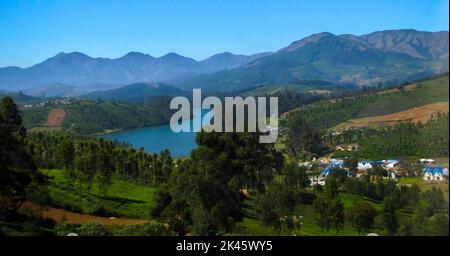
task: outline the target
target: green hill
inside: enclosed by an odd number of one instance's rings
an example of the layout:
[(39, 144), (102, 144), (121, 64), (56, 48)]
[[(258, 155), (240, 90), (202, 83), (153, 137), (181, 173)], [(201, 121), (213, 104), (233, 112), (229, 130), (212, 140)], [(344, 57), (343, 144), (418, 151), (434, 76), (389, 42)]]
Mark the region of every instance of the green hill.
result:
[(26, 128), (36, 128), (47, 127), (47, 120), (49, 112), (53, 109), (63, 109), (65, 113), (64, 119), (61, 126), (62, 129), (73, 133), (86, 135), (111, 130), (115, 130), (128, 129), (165, 123), (170, 119), (171, 113), (169, 106), (170, 99), (165, 97), (158, 97), (149, 102), (142, 104), (132, 104), (107, 101), (92, 101), (86, 100), (76, 101), (71, 104), (65, 105), (60, 104), (41, 107), (35, 107), (23, 110), (21, 114)]
[(21, 92), (16, 93), (4, 92), (0, 91), (0, 99), (1, 99), (6, 96), (10, 96), (14, 101), (15, 103), (20, 104), (30, 104), (35, 103), (40, 101), (40, 99), (35, 97), (26, 95)]
[(449, 100), (449, 76), (446, 74), (438, 77), (416, 82), (416, 83), (404, 85), (391, 89), (378, 92), (373, 92), (354, 97), (320, 101), (304, 107), (301, 110), (302, 115), (312, 124), (319, 128), (330, 128), (352, 118), (367, 117), (394, 113), (428, 104), (439, 102), (444, 102)]
[(172, 86), (166, 85), (159, 83), (138, 83), (134, 84), (128, 85), (118, 88), (104, 91), (100, 91), (94, 92), (87, 94), (81, 96), (81, 98), (97, 100), (97, 99), (104, 100), (110, 100), (130, 102), (143, 102), (147, 101), (152, 98), (158, 96), (175, 96), (184, 95), (185, 91)]
[(390, 94), (383, 95), (373, 102), (369, 104), (358, 113), (355, 117), (365, 117), (389, 114), (402, 111), (416, 107), (438, 102), (444, 102), (449, 101), (449, 75), (434, 79), (421, 81), (408, 86), (401, 87), (400, 90)]

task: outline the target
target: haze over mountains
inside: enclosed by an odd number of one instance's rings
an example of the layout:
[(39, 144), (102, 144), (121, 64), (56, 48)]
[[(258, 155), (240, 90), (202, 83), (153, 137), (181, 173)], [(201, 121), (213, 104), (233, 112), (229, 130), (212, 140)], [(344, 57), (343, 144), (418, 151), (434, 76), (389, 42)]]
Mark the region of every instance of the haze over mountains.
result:
[(448, 71), (449, 31), (435, 32), (424, 32), (412, 30), (392, 30), (372, 33), (360, 36), (350, 35), (336, 35), (329, 33), (319, 33), (295, 42), (274, 53), (264, 53), (252, 55), (235, 55), (227, 52), (215, 55), (200, 61), (173, 53), (157, 58), (138, 52), (131, 52), (118, 59), (93, 58), (81, 53), (61, 53), (29, 68), (8, 67), (0, 69), (0, 90), (20, 90), (57, 84), (73, 85), (77, 88), (99, 84), (108, 89), (108, 84), (121, 85), (145, 82), (165, 82), (184, 89), (201, 88), (213, 91), (229, 91), (240, 90), (263, 84), (281, 84), (301, 80), (325, 80), (336, 83), (350, 83), (362, 86), (368, 86), (390, 81), (403, 81), (423, 77), (442, 72)]
[(40, 63), (28, 68), (8, 67), (0, 69), (0, 89), (17, 90), (57, 83), (62, 84), (81, 86), (96, 84), (128, 84), (140, 82), (165, 82), (197, 75), (240, 66), (268, 54), (260, 54), (247, 56), (243, 55), (236, 55), (229, 53), (223, 53), (212, 56), (202, 61), (198, 61), (173, 53), (169, 53), (159, 58), (138, 52), (131, 52), (122, 57), (116, 59), (98, 58), (93, 58), (82, 53), (76, 52), (70, 53), (61, 53)]

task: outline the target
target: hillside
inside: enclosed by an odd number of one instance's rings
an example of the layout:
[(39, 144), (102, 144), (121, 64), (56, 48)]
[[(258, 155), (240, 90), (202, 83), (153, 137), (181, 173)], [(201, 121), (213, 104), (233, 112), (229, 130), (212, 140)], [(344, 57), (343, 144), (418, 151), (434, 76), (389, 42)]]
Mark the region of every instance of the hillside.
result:
[(86, 100), (78, 101), (68, 105), (60, 104), (23, 109), (21, 113), (25, 127), (29, 129), (39, 130), (43, 130), (59, 128), (77, 134), (90, 134), (113, 130), (129, 129), (134, 128), (164, 123), (168, 122), (171, 115), (169, 107), (169, 98), (155, 98), (151, 101), (144, 104), (134, 104), (118, 103), (107, 101), (90, 101)]
[(449, 102), (437, 102), (439, 103), (428, 104), (420, 107), (416, 107), (407, 110), (385, 115), (367, 117), (352, 119), (340, 124), (334, 128), (339, 129), (357, 128), (366, 127), (374, 127), (390, 125), (394, 125), (400, 122), (410, 122), (419, 123), (417, 122), (425, 123), (432, 117), (437, 115), (439, 113), (444, 113), (449, 112)]
[(449, 98), (449, 75), (444, 76), (439, 78), (422, 81), (410, 85), (405, 86), (394, 92), (382, 95), (375, 101), (369, 104), (356, 115), (357, 118), (373, 116), (390, 114), (433, 103), (442, 102), (448, 102)]
[[(332, 82), (353, 83), (361, 86), (376, 85), (380, 83), (389, 83), (395, 81), (413, 80), (441, 72), (448, 71), (448, 32), (430, 33), (426, 32), (410, 31), (407, 38), (402, 40), (405, 30), (379, 32), (359, 37), (351, 35), (336, 35), (329, 33), (316, 34), (295, 42), (273, 54), (254, 61), (242, 67), (231, 70), (226, 70), (211, 74), (200, 76), (178, 84), (184, 88), (192, 88), (199, 87), (210, 90), (232, 91), (267, 84), (285, 84), (297, 80), (327, 80)], [(423, 56), (417, 56), (418, 47), (410, 51), (402, 50), (413, 42), (421, 42), (420, 52), (425, 52)], [(390, 43), (379, 44), (383, 39), (378, 39), (380, 33), (389, 39), (384, 40)]]
[(151, 97), (160, 96), (178, 96), (183, 95), (187, 92), (172, 86), (166, 85), (159, 83), (137, 83), (135, 84), (128, 85), (118, 88), (109, 90), (92, 92), (84, 95), (79, 96), (82, 98), (88, 99), (113, 100), (135, 102), (143, 102), (150, 99)]
[(342, 84), (332, 83), (327, 81), (315, 80), (301, 80), (286, 84), (275, 84), (258, 86), (238, 93), (244, 96), (252, 96), (269, 95), (273, 94), (282, 90), (289, 90), (300, 93), (309, 92), (313, 93), (326, 94), (337, 90), (346, 89), (351, 90), (356, 88), (356, 86), (351, 84)]
[(38, 97), (74, 97), (96, 91), (102, 91), (117, 88), (121, 85), (113, 84), (94, 84), (87, 86), (82, 86), (84, 87), (79, 86), (63, 84), (59, 83), (49, 84), (35, 87), (27, 89), (23, 91), (24, 94), (33, 96)]
[[(305, 106), (300, 110), (302, 114), (307, 120), (318, 128), (325, 129), (336, 126), (346, 121), (359, 118), (380, 116), (392, 114), (431, 104), (442, 102), (448, 102), (449, 96), (449, 76), (447, 74), (438, 77), (416, 82), (413, 84), (407, 84), (394, 88), (377, 92), (373, 92), (354, 97), (329, 100), (325, 100)], [(397, 116), (398, 119), (404, 119)]]
[(0, 99), (1, 99), (6, 96), (12, 97), (14, 101), (18, 104), (28, 104), (35, 103), (40, 101), (40, 99), (32, 96), (26, 95), (25, 94), (21, 92), (17, 93), (5, 92), (0, 91)]

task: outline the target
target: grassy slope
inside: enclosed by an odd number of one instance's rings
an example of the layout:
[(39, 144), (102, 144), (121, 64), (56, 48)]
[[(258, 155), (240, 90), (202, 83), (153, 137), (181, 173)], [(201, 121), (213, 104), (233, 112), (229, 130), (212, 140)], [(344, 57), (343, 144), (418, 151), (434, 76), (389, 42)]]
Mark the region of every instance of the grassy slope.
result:
[(55, 201), (62, 203), (66, 202), (81, 208), (84, 213), (91, 213), (96, 204), (100, 204), (108, 210), (123, 216), (145, 218), (150, 218), (150, 212), (154, 205), (154, 196), (156, 189), (144, 185), (127, 182), (119, 179), (113, 179), (113, 183), (108, 187), (108, 194), (106, 197), (101, 194), (97, 184), (93, 184), (91, 191), (88, 191), (87, 186), (74, 183), (72, 187), (68, 188), (66, 178), (63, 170), (49, 170), (45, 169), (40, 171), (52, 178), (49, 188), (50, 197)]
[(370, 117), (391, 114), (417, 107), (438, 102), (449, 102), (449, 76), (445, 75), (437, 78), (416, 83), (416, 85), (406, 85), (398, 89), (391, 89), (362, 96), (347, 98), (338, 101), (334, 99), (332, 100), (324, 100), (313, 103), (300, 109), (304, 114), (308, 121), (320, 128), (326, 128), (339, 127), (342, 123), (355, 118)]
[(401, 179), (399, 183), (402, 184), (414, 184), (418, 185), (421, 190), (424, 191), (428, 190), (434, 187), (438, 188), (442, 190), (444, 195), (444, 199), (448, 202), (449, 202), (449, 183), (448, 181), (442, 182), (425, 182), (422, 177), (418, 176), (420, 177), (406, 177)]
[[(81, 207), (84, 213), (90, 213), (95, 205), (99, 203), (109, 210), (124, 216), (144, 218), (150, 218), (150, 212), (154, 205), (154, 197), (156, 189), (142, 185), (115, 179), (109, 189), (109, 193), (107, 197), (102, 196), (95, 183), (90, 193), (84, 185), (80, 191), (79, 184), (74, 184), (71, 190), (67, 189), (66, 179), (62, 170), (41, 170), (41, 172), (53, 178), (49, 187), (51, 198), (56, 201), (69, 203)], [(300, 204), (295, 208), (298, 214), (304, 216), (302, 228), (297, 232), (281, 233), (281, 235), (326, 236), (344, 235), (351, 236), (355, 236), (359, 235), (355, 228), (351, 227), (350, 223), (346, 222), (343, 229), (338, 233), (334, 230), (330, 230), (329, 232), (323, 231), (316, 225), (315, 218), (315, 211), (312, 205), (304, 204)], [(235, 231), (232, 235), (278, 235), (277, 231), (270, 227), (265, 227), (256, 218), (255, 202), (250, 198), (245, 204), (245, 210), (246, 216), (241, 223), (238, 223)], [(374, 206), (378, 213), (373, 232), (380, 232), (382, 225), (382, 203), (346, 193), (341, 193), (340, 196), (347, 212), (357, 200), (364, 200)], [(401, 180), (400, 184), (418, 184), (420, 188), (425, 190), (435, 186), (441, 187), (448, 201), (448, 183), (436, 184), (430, 184), (426, 183), (420, 178), (407, 179)], [(411, 217), (411, 213), (406, 208), (398, 211), (399, 222), (402, 223)]]
[(439, 113), (448, 112), (449, 108), (448, 102), (437, 102), (439, 103), (428, 104), (423, 106), (417, 107), (403, 111), (385, 115), (372, 116), (353, 119), (348, 120), (332, 128), (334, 129), (349, 128), (372, 127), (378, 127), (397, 124), (398, 122), (403, 121), (420, 122), (425, 123), (433, 116)]
[(440, 102), (449, 102), (449, 75), (438, 78), (422, 82), (418, 82), (416, 88), (399, 93), (385, 94), (378, 98), (376, 101), (369, 104), (356, 115), (357, 118), (382, 115), (390, 114), (433, 103)]
[[(281, 233), (281, 235), (319, 236), (352, 236), (365, 235), (365, 233), (359, 234), (356, 229), (352, 227), (350, 223), (346, 221), (342, 230), (338, 233), (333, 229), (328, 232), (326, 230), (322, 230), (316, 223), (314, 206), (307, 204), (299, 204), (296, 208), (296, 212), (303, 217), (303, 224), (298, 232), (291, 231), (288, 233)], [(248, 200), (246, 210), (247, 215), (242, 222), (237, 225), (236, 235), (278, 235), (278, 232), (272, 228), (263, 226), (255, 217), (254, 201)], [(373, 231), (379, 233), (381, 233), (383, 221), (382, 220), (382, 202), (371, 200), (347, 193), (341, 193), (340, 198), (344, 204), (346, 213), (351, 208), (353, 204), (360, 200), (363, 200), (373, 205), (377, 212), (376, 222)], [(402, 223), (411, 217), (411, 215), (406, 208), (398, 211), (399, 222)]]

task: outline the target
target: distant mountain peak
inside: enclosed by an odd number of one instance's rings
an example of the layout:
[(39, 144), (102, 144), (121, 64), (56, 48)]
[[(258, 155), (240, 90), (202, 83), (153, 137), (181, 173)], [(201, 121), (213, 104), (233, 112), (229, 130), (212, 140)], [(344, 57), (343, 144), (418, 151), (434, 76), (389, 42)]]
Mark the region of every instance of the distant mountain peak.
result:
[(300, 40), (294, 42), (290, 45), (287, 47), (280, 50), (282, 52), (289, 52), (294, 51), (310, 43), (314, 43), (324, 38), (333, 37), (335, 37), (335, 35), (329, 32), (322, 32), (320, 33), (314, 34), (310, 36), (304, 38)]
[(171, 53), (168, 53), (160, 57), (160, 59), (176, 58), (187, 58), (183, 56), (174, 52), (169, 52)]
[(148, 54), (141, 53), (141, 52), (132, 51), (117, 59), (122, 61), (126, 60), (131, 61), (150, 61), (154, 59), (156, 59), (155, 58)]
[(152, 57), (151, 55), (140, 52), (134, 51), (130, 51), (130, 52), (126, 54), (123, 56), (122, 57), (122, 58), (127, 57)]
[[(42, 63), (41, 64), (45, 64), (46, 63), (52, 65), (56, 65), (61, 66), (67, 64), (73, 64), (75, 65), (89, 61), (94, 59), (87, 55), (79, 52), (71, 52), (69, 53), (61, 52), (56, 55), (46, 60)], [(39, 65), (41, 65), (40, 64), (36, 64)]]
[(73, 52), (68, 52), (70, 53), (62, 52), (61, 52), (54, 56), (53, 58), (65, 58), (70, 57), (75, 58), (73, 57), (80, 58), (92, 58), (87, 55), (83, 53), (75, 51)]
[(237, 55), (227, 51), (226, 51), (224, 52), (223, 52), (213, 55), (214, 56), (237, 56)]

